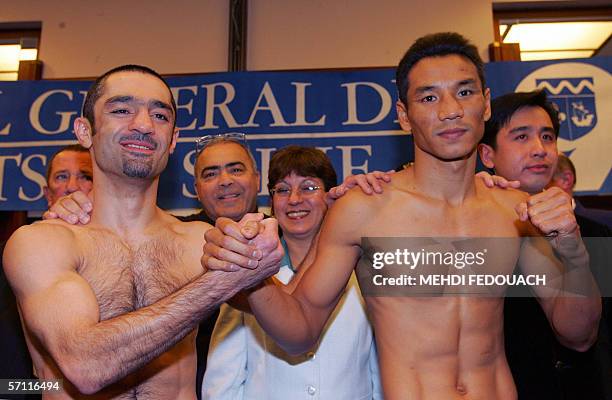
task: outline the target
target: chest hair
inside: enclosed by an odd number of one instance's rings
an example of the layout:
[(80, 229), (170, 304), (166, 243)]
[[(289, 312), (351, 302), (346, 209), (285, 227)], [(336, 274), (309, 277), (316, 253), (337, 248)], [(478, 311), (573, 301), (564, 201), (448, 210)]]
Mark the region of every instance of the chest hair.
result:
[(176, 238), (166, 237), (158, 237), (136, 244), (127, 243), (108, 233), (94, 232), (91, 236), (89, 245), (82, 264), (78, 272), (90, 284), (98, 301), (101, 321), (148, 306), (167, 296), (188, 283), (191, 277), (182, 257), (183, 251)]

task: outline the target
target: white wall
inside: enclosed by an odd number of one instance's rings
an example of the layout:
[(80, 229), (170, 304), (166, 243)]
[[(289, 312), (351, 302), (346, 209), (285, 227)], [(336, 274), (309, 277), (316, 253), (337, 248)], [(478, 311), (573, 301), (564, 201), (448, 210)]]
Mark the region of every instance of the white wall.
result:
[[(42, 33), (39, 58), (44, 62), (43, 78), (62, 78), (93, 77), (110, 68), (125, 63), (138, 63), (152, 67), (163, 74), (227, 71), (228, 0), (103, 0), (2, 0), (0, 22), (42, 21)], [(394, 66), (411, 42), (423, 34), (440, 31), (458, 31), (472, 40), (481, 50), (482, 55), (486, 60), (486, 46), (493, 41), (492, 12), (491, 0), (249, 0), (249, 8), (247, 65), (249, 70), (263, 70)]]
[(144, 64), (155, 69), (161, 74), (227, 71), (228, 2), (224, 0), (99, 0), (3, 0), (0, 4), (0, 22), (42, 21), (42, 29), (39, 59), (44, 62), (43, 78), (61, 78), (94, 77), (115, 66), (128, 63)]
[(442, 31), (457, 31), (470, 39), (480, 48), (483, 59), (488, 60), (487, 45), (493, 41), (492, 0), (318, 0), (298, 1), (276, 0), (249, 0), (248, 50), (248, 69), (255, 70), (365, 67), (378, 66), (395, 66), (403, 54), (415, 39), (425, 34)]

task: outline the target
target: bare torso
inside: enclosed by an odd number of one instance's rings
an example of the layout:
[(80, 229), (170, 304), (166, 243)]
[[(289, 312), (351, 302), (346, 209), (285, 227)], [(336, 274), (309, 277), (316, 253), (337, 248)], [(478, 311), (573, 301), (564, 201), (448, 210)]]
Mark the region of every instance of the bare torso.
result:
[[(449, 297), (369, 296), (364, 293), (376, 335), (385, 400), (403, 399), (434, 400), (443, 399), (516, 399), (516, 392), (504, 351), (503, 322), (503, 299), (499, 297)], [(499, 195), (498, 190), (488, 190), (477, 183), (476, 195), (456, 206), (412, 192), (404, 180), (395, 180), (381, 197), (371, 199), (378, 204), (368, 210), (375, 210), (360, 233), (364, 237), (430, 237), (434, 238), (453, 237), (516, 237), (520, 235), (522, 227), (509, 203), (520, 201), (521, 193)], [(504, 262), (496, 264), (494, 272), (511, 274), (518, 258), (519, 246), (504, 249)]]
[[(168, 216), (158, 230), (135, 241), (127, 241), (109, 230), (97, 226), (70, 227), (76, 239), (74, 250), (78, 255), (79, 262), (76, 271), (90, 285), (99, 306), (99, 320), (104, 321), (143, 308), (174, 292), (202, 273), (198, 251), (201, 247), (202, 235), (194, 235), (200, 239), (198, 247), (193, 245), (194, 230), (203, 232), (206, 225), (198, 223), (183, 224)], [(142, 368), (91, 396), (84, 396), (65, 378), (49, 354), (40, 346), (35, 344), (34, 335), (28, 335), (28, 344), (38, 376), (42, 379), (63, 378), (64, 392), (47, 398), (180, 399), (195, 399), (195, 383), (196, 361), (194, 331), (167, 351), (151, 361)], [(118, 347), (117, 352), (123, 351)]]

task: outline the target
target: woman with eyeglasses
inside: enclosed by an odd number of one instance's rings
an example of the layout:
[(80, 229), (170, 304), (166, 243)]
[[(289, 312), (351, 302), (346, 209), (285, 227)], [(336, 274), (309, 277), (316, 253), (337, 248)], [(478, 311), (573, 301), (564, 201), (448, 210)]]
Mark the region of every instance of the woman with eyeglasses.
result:
[[(203, 399), (240, 399), (277, 400), (309, 398), (341, 400), (382, 399), (374, 339), (356, 279), (352, 276), (317, 345), (306, 354), (295, 356), (288, 355), (268, 337), (252, 315), (235, 309), (228, 305), (223, 306), (212, 337), (202, 389)], [(330, 202), (327, 191), (336, 185), (336, 174), (328, 157), (319, 149), (297, 146), (288, 146), (274, 153), (270, 161), (268, 189), (271, 195), (272, 209), (282, 231), (282, 243), (285, 249), (285, 256), (273, 284), (281, 285), (290, 292), (314, 258), (319, 231)]]

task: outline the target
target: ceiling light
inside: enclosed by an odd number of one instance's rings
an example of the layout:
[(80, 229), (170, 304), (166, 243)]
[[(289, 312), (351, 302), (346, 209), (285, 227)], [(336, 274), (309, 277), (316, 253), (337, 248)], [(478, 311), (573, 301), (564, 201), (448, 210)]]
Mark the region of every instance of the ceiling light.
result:
[(22, 47), (18, 44), (8, 44), (6, 45), (0, 45), (0, 72), (10, 72), (17, 71), (19, 67), (19, 52)]
[(577, 58), (586, 58), (591, 57), (594, 51), (592, 50), (570, 50), (566, 51), (543, 51), (525, 52), (521, 52), (521, 61), (548, 60), (556, 59)]
[(36, 60), (37, 58), (37, 51), (39, 51), (35, 48), (21, 48), (19, 54), (19, 60), (22, 61), (27, 61)]
[(512, 24), (509, 31), (504, 39), (504, 43), (519, 43), (521, 51), (554, 50), (585, 50), (589, 49), (594, 50), (600, 47), (602, 43), (608, 39), (612, 32), (612, 21), (594, 21), (592, 22), (562, 22), (540, 23), (526, 23)]

